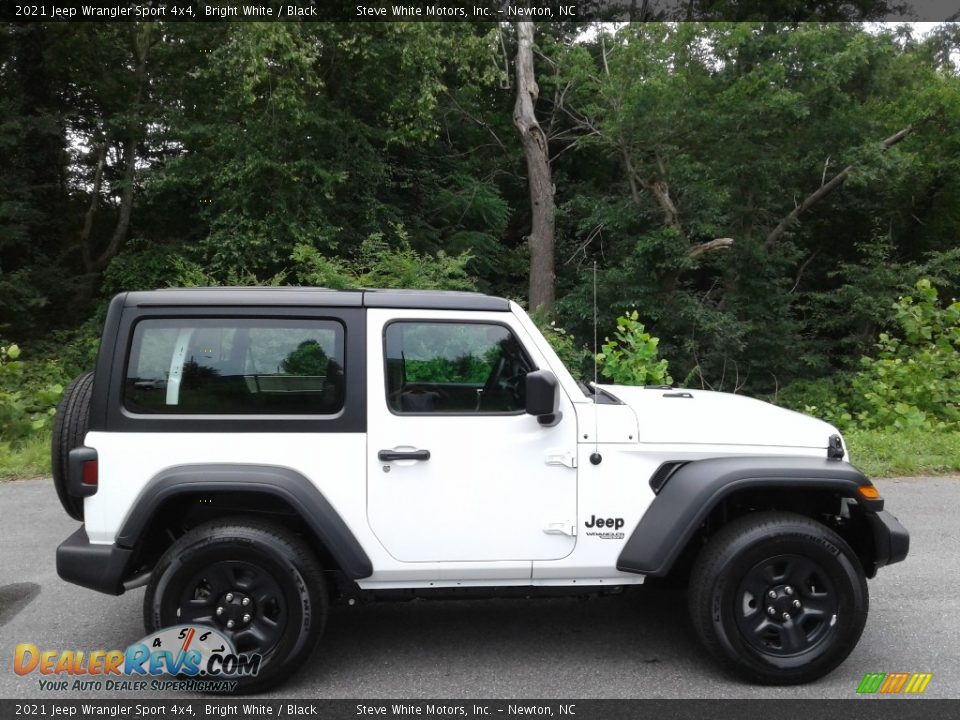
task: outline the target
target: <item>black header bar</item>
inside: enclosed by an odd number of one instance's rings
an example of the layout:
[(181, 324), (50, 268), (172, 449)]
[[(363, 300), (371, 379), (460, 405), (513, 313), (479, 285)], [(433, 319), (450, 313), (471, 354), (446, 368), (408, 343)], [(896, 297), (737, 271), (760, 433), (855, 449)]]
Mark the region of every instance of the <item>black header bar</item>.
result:
[(572, 23), (646, 21), (904, 22), (918, 21), (939, 22), (960, 20), (960, 0), (766, 0), (468, 0), (397, 0), (388, 2), (384, 0), (140, 0), (133, 2), (109, 0), (0, 0), (0, 20), (10, 22), (125, 22), (148, 21), (181, 22), (295, 21), (332, 22), (367, 21), (392, 22), (506, 22), (528, 19), (540, 22), (568, 22)]
[[(742, 720), (746, 718), (803, 718), (807, 720), (907, 720), (957, 717), (960, 712), (960, 700), (938, 700), (886, 698), (862, 698), (846, 700), (503, 700), (474, 699), (402, 700), (378, 699), (354, 700), (298, 700), (259, 696), (246, 699), (227, 699), (213, 695), (199, 698), (195, 696), (189, 699), (153, 700), (148, 699), (40, 700), (0, 700), (0, 717), (39, 720), (91, 720), (95, 719), (138, 720), (142, 718), (183, 718), (187, 720), (209, 720), (267, 718), (342, 720), (365, 718), (440, 720), (524, 720), (528, 718), (549, 718), (553, 720), (616, 720), (638, 718), (662, 720), (681, 718), (693, 720)], [(189, 682), (166, 679), (157, 682)]]

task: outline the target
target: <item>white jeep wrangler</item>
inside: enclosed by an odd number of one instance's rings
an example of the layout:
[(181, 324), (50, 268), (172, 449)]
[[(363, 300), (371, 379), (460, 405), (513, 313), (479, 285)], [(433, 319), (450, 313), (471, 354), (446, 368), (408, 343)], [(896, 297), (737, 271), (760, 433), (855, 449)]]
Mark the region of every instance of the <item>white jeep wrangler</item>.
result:
[(275, 685), (297, 669), (319, 642), (330, 601), (420, 596), (615, 591), (667, 574), (687, 581), (693, 627), (712, 654), (755, 682), (785, 684), (811, 681), (841, 664), (861, 636), (868, 610), (867, 576), (907, 555), (909, 538), (868, 479), (846, 461), (842, 437), (827, 423), (742, 396), (665, 387), (586, 386), (575, 380), (523, 310), (507, 300), (472, 293), (253, 288), (167, 290), (119, 294), (109, 306), (95, 372), (73, 381), (58, 410), (53, 445), (54, 480), (65, 510), (84, 524), (57, 549), (57, 573), (69, 582), (114, 595), (147, 584), (144, 613), (148, 632), (184, 622), (212, 626), (233, 640), (238, 652), (261, 653), (260, 673), (239, 683), (244, 693)]

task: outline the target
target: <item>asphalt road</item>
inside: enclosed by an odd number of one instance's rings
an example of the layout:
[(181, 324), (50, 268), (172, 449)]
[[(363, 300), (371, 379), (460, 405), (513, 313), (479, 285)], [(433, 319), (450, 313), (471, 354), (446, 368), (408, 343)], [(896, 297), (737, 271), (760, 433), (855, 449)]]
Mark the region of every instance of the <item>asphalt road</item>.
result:
[[(392, 603), (333, 609), (322, 645), (301, 672), (273, 695), (292, 698), (813, 698), (851, 698), (865, 672), (933, 672), (925, 697), (960, 698), (960, 477), (878, 480), (888, 507), (912, 533), (912, 551), (905, 562), (883, 569), (870, 584), (871, 610), (865, 633), (850, 658), (827, 678), (799, 688), (752, 687), (729, 675), (703, 652), (689, 627), (682, 595), (662, 588), (641, 588), (627, 595), (597, 599), (515, 600)], [(122, 649), (142, 636), (142, 589), (115, 598), (66, 584), (55, 575), (54, 549), (77, 525), (62, 512), (50, 481), (0, 482), (0, 698), (42, 698), (36, 675), (19, 677), (12, 670), (14, 646), (29, 641), (44, 649)], [(77, 697), (61, 693), (48, 698)]]

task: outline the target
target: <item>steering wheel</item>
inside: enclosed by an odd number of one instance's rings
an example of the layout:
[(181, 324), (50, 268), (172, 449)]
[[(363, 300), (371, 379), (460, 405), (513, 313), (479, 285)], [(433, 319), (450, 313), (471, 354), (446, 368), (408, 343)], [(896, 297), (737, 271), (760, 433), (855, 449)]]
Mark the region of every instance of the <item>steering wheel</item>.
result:
[(502, 382), (503, 386), (510, 392), (514, 400), (519, 405), (523, 405), (522, 401), (521, 384), (524, 380), (528, 372), (521, 372), (503, 379)]
[(484, 385), (481, 404), (485, 401), (489, 401), (497, 395), (506, 390), (515, 405), (520, 405), (522, 399), (520, 389), (520, 384), (526, 376), (526, 371), (505, 377), (505, 372), (511, 364), (507, 357), (501, 355)]
[(502, 354), (497, 360), (489, 376), (484, 384), (483, 391), (485, 395), (500, 389), (500, 382), (507, 364), (506, 359)]

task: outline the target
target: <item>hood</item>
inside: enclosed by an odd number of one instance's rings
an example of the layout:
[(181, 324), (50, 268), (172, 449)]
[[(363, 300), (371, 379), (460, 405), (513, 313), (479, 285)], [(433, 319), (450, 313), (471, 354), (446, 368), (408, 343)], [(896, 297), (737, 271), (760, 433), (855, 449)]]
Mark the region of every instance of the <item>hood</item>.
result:
[(699, 390), (648, 388), (604, 384), (603, 389), (607, 390), (631, 407), (637, 415), (640, 443), (659, 443), (754, 445), (807, 448), (827, 448), (830, 435), (840, 434), (833, 426), (818, 419), (742, 395)]

